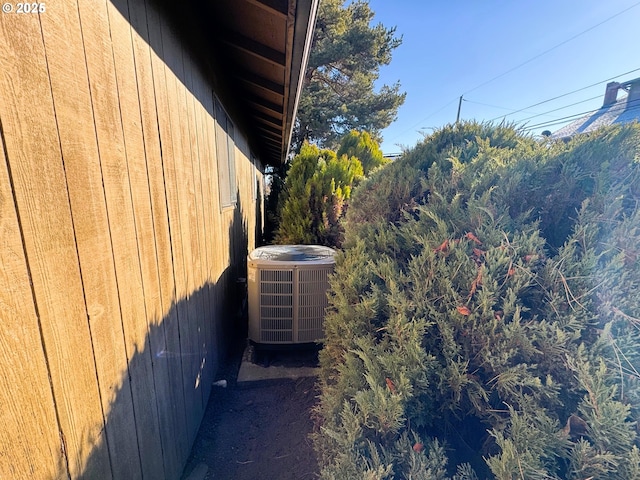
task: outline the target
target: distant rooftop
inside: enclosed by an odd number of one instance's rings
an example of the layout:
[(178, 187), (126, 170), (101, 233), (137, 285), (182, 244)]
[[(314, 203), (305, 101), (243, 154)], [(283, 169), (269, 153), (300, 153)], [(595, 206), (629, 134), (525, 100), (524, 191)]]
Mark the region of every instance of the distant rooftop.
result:
[(611, 82), (607, 84), (606, 90), (602, 107), (596, 111), (589, 114), (567, 125), (553, 133), (551, 137), (556, 139), (569, 137), (581, 133), (588, 133), (602, 127), (614, 124), (621, 124), (630, 123), (635, 121), (640, 122), (640, 78), (624, 82)]

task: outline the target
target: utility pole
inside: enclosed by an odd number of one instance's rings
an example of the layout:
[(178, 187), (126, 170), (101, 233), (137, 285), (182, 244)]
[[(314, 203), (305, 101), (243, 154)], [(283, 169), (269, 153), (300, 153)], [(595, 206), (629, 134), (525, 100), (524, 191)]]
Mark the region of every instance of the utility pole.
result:
[(456, 126), (459, 122), (461, 109), (461, 105), (463, 100), (463, 95), (461, 95), (459, 99), (459, 103), (458, 108), (456, 120)]

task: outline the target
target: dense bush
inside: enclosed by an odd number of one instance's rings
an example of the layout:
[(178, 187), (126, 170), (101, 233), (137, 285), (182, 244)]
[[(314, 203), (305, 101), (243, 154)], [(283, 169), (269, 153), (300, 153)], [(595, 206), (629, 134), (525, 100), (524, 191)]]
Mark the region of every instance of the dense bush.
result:
[(342, 229), (339, 222), (343, 215), (345, 202), (350, 198), (352, 186), (363, 176), (362, 165), (357, 158), (344, 155), (339, 157), (332, 150), (321, 150), (316, 146), (305, 143), (292, 161), (284, 185), (279, 223), (275, 239), (278, 244), (317, 244), (336, 246), (341, 244)]
[(369, 133), (352, 130), (342, 138), (337, 153), (338, 158), (345, 155), (349, 158), (354, 157), (360, 161), (363, 169), (364, 175), (368, 175), (374, 170), (390, 162), (384, 158), (383, 154), (377, 142), (373, 140)]
[(640, 305), (637, 294), (640, 283), (638, 235), (640, 227), (640, 126), (611, 128), (564, 143), (538, 143), (509, 127), (467, 123), (443, 128), (364, 183), (354, 192), (346, 220), (344, 250), (339, 256), (330, 294), (325, 346), (321, 353), (321, 396), (317, 412), (320, 429), (314, 439), (326, 479), (398, 478), (425, 479), (625, 479), (640, 478), (640, 456), (637, 422), (640, 412)]

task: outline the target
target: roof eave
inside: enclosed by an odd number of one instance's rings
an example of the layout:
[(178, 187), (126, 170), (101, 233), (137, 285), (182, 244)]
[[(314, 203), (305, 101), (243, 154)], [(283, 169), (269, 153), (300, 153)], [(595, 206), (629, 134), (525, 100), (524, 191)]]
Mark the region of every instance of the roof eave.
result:
[(291, 0), (291, 3), (297, 3), (293, 17), (290, 14), (287, 28), (289, 32), (293, 31), (292, 39), (291, 58), (287, 63), (291, 66), (288, 80), (285, 116), (282, 155), (279, 162), (284, 163), (289, 155), (289, 150), (294, 127), (297, 110), (304, 82), (304, 76), (311, 48), (316, 19), (318, 0)]
[(246, 135), (252, 152), (260, 159), (262, 164), (277, 166), (286, 161), (293, 132), (298, 104), (304, 81), (304, 76), (311, 46), (319, 0), (186, 0), (180, 3), (169, 0), (151, 0), (162, 7), (170, 24), (174, 27), (203, 67), (217, 96), (222, 100), (232, 119)]

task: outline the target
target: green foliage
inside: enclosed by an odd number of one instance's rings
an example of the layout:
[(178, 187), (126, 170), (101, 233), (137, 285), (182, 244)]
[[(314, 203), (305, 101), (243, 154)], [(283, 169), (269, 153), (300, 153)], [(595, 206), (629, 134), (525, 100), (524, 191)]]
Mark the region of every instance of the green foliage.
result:
[(293, 160), (285, 182), (279, 226), (276, 236), (276, 242), (284, 244), (319, 244), (335, 246), (340, 244), (341, 229), (339, 223), (345, 203), (350, 197), (353, 184), (362, 177), (363, 173), (359, 160), (354, 157), (348, 158), (344, 156), (338, 158), (335, 153), (329, 150), (322, 150), (313, 145), (305, 144)]
[(374, 14), (366, 0), (358, 0), (344, 5), (344, 0), (322, 0), (319, 7), (314, 36), (306, 73), (304, 87), (299, 104), (293, 139), (294, 146), (299, 146), (306, 140), (331, 148), (337, 148), (338, 139), (352, 129), (369, 130), (377, 139), (379, 132), (394, 120), (397, 110), (404, 100), (406, 94), (400, 93), (398, 83), (391, 86), (383, 85), (377, 92), (375, 86), (380, 67), (390, 63), (393, 50), (402, 42), (395, 34), (395, 28), (385, 28), (382, 24), (372, 25)]
[(345, 250), (338, 256), (325, 326), (325, 347), (321, 352), (321, 397), (317, 412), (323, 427), (314, 440), (323, 463), (323, 478), (389, 478), (608, 479), (639, 478), (640, 360), (640, 265), (637, 241), (640, 230), (640, 126), (611, 128), (566, 143), (540, 144), (508, 127), (465, 123), (441, 129), (394, 163), (367, 179), (354, 193), (347, 216)]
[(368, 133), (353, 130), (342, 138), (337, 154), (339, 158), (345, 155), (348, 157), (356, 157), (361, 163), (365, 175), (369, 175), (373, 170), (389, 162), (389, 160), (385, 159), (382, 152), (379, 147), (378, 143), (374, 141)]
[[(480, 147), (478, 140), (491, 138), (491, 146), (497, 149), (508, 151), (518, 147), (524, 150), (535, 148), (533, 140), (521, 137), (510, 127), (470, 122), (463, 122), (457, 126), (449, 125), (431, 135), (427, 141), (421, 143), (394, 162), (393, 168), (387, 168), (370, 176), (354, 193), (353, 208), (349, 211), (346, 219), (349, 226), (346, 233), (348, 240), (351, 233), (355, 237), (360, 236), (360, 228), (368, 229), (378, 221), (385, 223), (390, 222), (396, 223), (403, 219), (403, 212), (411, 209), (416, 205), (425, 202), (429, 187), (425, 182), (425, 176), (434, 163), (443, 171), (443, 175), (450, 171), (454, 163), (463, 164), (475, 157)], [(519, 191), (518, 196), (523, 196)]]

